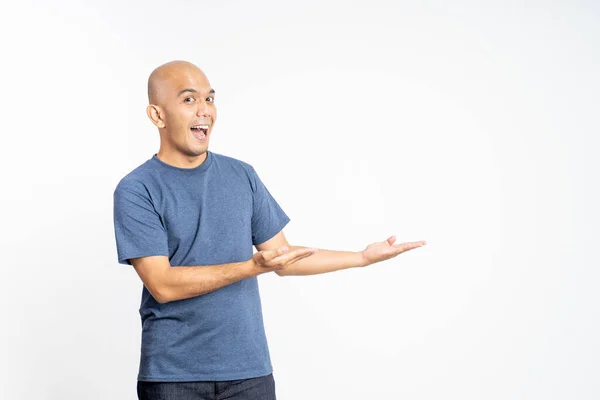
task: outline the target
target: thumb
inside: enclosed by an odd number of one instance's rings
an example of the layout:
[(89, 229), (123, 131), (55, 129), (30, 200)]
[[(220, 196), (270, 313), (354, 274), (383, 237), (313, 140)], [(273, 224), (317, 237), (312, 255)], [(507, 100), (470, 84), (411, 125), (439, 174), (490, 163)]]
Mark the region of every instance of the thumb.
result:
[(282, 246), (278, 248), (276, 252), (278, 256), (279, 255), (282, 255), (288, 252), (288, 250), (289, 250), (287, 246)]
[(266, 260), (264, 254), (266, 252), (256, 252), (252, 257), (253, 261), (258, 264), (262, 264), (266, 262)]
[(394, 235), (392, 236), (391, 236), (386, 240), (389, 245), (393, 245), (396, 240), (396, 236)]
[(287, 246), (283, 246), (273, 250), (267, 250), (260, 252), (263, 254), (263, 258), (265, 261), (269, 261), (281, 255), (285, 254), (288, 250)]

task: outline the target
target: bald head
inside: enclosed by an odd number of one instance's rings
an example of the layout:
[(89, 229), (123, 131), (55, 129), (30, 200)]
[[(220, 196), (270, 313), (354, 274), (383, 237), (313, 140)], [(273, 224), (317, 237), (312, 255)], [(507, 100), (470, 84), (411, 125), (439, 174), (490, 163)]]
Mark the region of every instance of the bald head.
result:
[(159, 152), (163, 160), (171, 160), (173, 165), (197, 165), (205, 159), (209, 140), (217, 115), (215, 103), (215, 93), (204, 73), (194, 64), (184, 61), (172, 61), (156, 68), (150, 75), (148, 81), (148, 93), (149, 103), (146, 109), (147, 116), (159, 130), (161, 141), (161, 148)]
[(186, 61), (177, 60), (169, 62), (158, 67), (150, 74), (148, 81), (148, 98), (150, 104), (162, 105), (167, 94), (175, 92), (176, 93), (191, 80), (204, 80), (208, 82), (206, 77), (202, 70), (195, 65)]

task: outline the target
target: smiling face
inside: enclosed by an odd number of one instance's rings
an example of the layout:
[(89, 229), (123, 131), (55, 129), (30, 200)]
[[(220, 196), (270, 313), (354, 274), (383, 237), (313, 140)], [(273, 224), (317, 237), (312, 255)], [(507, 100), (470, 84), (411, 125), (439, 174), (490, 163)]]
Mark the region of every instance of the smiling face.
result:
[(212, 129), (216, 120), (215, 93), (204, 73), (196, 66), (187, 62), (175, 61), (164, 65), (158, 68), (151, 74), (148, 85), (149, 100), (150, 104), (147, 108), (147, 115), (159, 129), (161, 140), (161, 144), (158, 156), (162, 161), (172, 165), (184, 168), (192, 168), (201, 164), (205, 160)]

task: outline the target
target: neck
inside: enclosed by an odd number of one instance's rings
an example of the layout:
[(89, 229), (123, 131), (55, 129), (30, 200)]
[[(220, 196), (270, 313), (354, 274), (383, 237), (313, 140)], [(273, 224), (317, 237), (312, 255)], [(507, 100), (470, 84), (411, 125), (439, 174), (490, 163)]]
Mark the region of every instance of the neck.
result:
[(184, 154), (177, 152), (170, 152), (166, 151), (161, 148), (157, 154), (158, 158), (165, 163), (175, 167), (182, 168), (195, 168), (201, 165), (206, 160), (207, 156), (207, 150), (202, 154), (198, 156), (192, 156)]

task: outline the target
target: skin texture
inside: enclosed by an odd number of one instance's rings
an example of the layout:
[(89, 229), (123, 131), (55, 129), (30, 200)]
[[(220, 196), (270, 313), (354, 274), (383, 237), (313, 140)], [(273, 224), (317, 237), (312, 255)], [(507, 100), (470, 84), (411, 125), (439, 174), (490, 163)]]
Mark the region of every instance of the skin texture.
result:
[[(349, 251), (342, 251), (322, 249), (316, 249), (315, 253), (309, 257), (300, 259), (281, 268), (273, 271), (280, 276), (291, 276), (312, 275), (326, 273), (349, 268), (360, 267), (365, 267), (386, 260), (393, 258), (404, 252), (424, 246), (427, 242), (423, 241), (395, 243), (396, 237), (392, 236), (384, 241), (370, 244), (362, 251), (357, 252)], [(293, 246), (289, 244), (282, 230), (272, 238), (265, 242), (256, 246), (257, 250), (262, 251), (276, 250), (284, 253), (288, 251), (293, 252), (300, 250), (306, 250), (306, 247), (298, 246)], [(260, 258), (255, 255), (255, 259)]]
[[(206, 160), (210, 137), (217, 115), (216, 107), (214, 102), (215, 94), (206, 76), (200, 68), (186, 61), (173, 61), (157, 67), (151, 74), (148, 80), (148, 90), (149, 104), (147, 108), (147, 115), (155, 126), (159, 129), (160, 137), (160, 147), (157, 157), (168, 164), (182, 168), (193, 168), (198, 166)], [(192, 132), (191, 127), (198, 124), (209, 124), (206, 141), (200, 141)]]
[[(281, 276), (318, 274), (356, 267), (363, 267), (393, 258), (402, 253), (425, 245), (426, 241), (395, 243), (396, 237), (392, 236), (383, 241), (370, 244), (362, 251), (338, 251), (290, 245), (282, 231), (270, 239), (256, 246), (257, 251), (250, 260), (242, 262), (207, 266), (179, 266), (173, 269), (166, 256), (154, 256), (131, 259), (134, 268), (155, 299), (162, 303), (203, 295), (240, 280), (265, 273), (274, 272)], [(157, 67), (148, 78), (148, 99), (147, 115), (160, 132), (160, 147), (157, 157), (167, 164), (182, 168), (195, 168), (206, 160), (210, 137), (217, 115), (214, 99), (214, 91), (205, 75), (197, 66), (185, 61), (173, 61)], [(207, 124), (208, 128), (205, 139), (199, 139), (190, 128), (199, 124)]]

